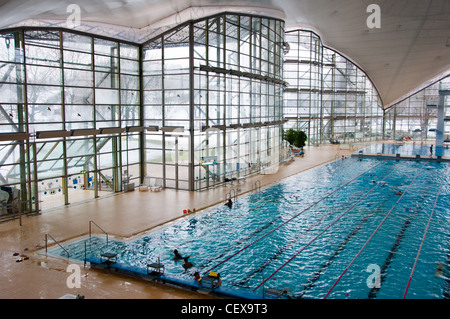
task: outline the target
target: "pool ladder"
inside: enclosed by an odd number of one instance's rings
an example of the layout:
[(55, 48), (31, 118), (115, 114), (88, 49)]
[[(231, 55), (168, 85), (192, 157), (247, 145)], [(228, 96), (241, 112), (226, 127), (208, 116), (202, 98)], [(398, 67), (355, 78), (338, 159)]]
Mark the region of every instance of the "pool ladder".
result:
[[(89, 223), (89, 240), (91, 240), (92, 232), (92, 224), (93, 224), (99, 228), (106, 236), (106, 244), (108, 245), (109, 242), (108, 233), (104, 230), (96, 223), (92, 220), (90, 220)], [(85, 254), (84, 263), (84, 267), (86, 267), (87, 251), (87, 239), (84, 243), (84, 256)]]
[(104, 230), (96, 223), (92, 220), (90, 220), (89, 223), (89, 239), (91, 239), (92, 231), (91, 223), (92, 224), (93, 224), (99, 228), (106, 236), (106, 242), (108, 245), (108, 233)]
[(48, 251), (48, 237), (49, 237), (61, 248), (66, 252), (68, 258), (70, 258), (70, 253), (56, 240), (49, 234), (47, 234), (49, 233), (45, 234), (45, 245), (46, 255)]
[(261, 184), (260, 180), (257, 180), (252, 186), (252, 187), (251, 191), (254, 192), (252, 191), (256, 192), (261, 190)]
[(225, 200), (232, 199), (235, 201), (236, 201), (237, 195), (236, 189), (231, 189), (230, 191), (225, 194)]

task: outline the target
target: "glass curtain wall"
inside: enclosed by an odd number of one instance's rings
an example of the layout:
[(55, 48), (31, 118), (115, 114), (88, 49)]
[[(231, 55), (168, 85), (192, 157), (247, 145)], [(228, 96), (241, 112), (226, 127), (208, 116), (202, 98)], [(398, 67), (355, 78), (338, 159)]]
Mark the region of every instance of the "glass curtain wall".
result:
[[(183, 24), (165, 32), (141, 45), (64, 29), (40, 28), (23, 28), (4, 30), (0, 35), (0, 177), (2, 214), (9, 214), (19, 206), (29, 212), (129, 189), (142, 183), (187, 190), (202, 190), (276, 167), (284, 155), (283, 128), (295, 127), (307, 131), (310, 146), (336, 139), (346, 143), (376, 139), (381, 136), (382, 120), (378, 94), (364, 72), (336, 52), (323, 46), (319, 37), (312, 32), (300, 30), (284, 33), (284, 21), (272, 18), (242, 14), (224, 13)], [(29, 137), (18, 138), (14, 133), (26, 133)]]
[(190, 80), (191, 76), (190, 65), (190, 28), (188, 24), (169, 32), (148, 43), (143, 49), (143, 103), (144, 125), (148, 127), (155, 127), (155, 130), (146, 133), (145, 140), (145, 151), (146, 175), (152, 185), (159, 179), (164, 187), (182, 189), (188, 189), (189, 177), (190, 127), (190, 119), (191, 115), (190, 108)]
[(280, 20), (237, 14), (222, 14), (180, 26), (148, 42), (143, 49), (144, 110), (145, 126), (160, 127), (158, 131), (147, 132), (145, 148), (146, 174), (151, 179), (161, 179), (166, 187), (191, 190), (201, 190), (226, 182), (239, 179), (278, 164), (280, 157), (283, 112), (282, 105), (284, 84), (283, 69), (284, 23)]
[[(423, 142), (427, 140), (436, 140), (436, 134), (438, 110), (437, 107), (440, 101), (439, 90), (450, 90), (450, 76), (447, 76), (409, 97), (394, 105), (385, 111), (384, 122), (385, 120), (385, 139), (395, 139), (410, 138), (415, 141)], [(444, 142), (450, 143), (450, 107), (450, 97), (447, 95), (445, 99), (444, 128)]]
[[(19, 29), (0, 34), (0, 132), (29, 132), (31, 139), (23, 141), (9, 141), (5, 137), (0, 143), (0, 183), (2, 191), (20, 190), (23, 209), (30, 212), (91, 198), (122, 190), (122, 176), (125, 172), (131, 180), (140, 178), (140, 134), (127, 132), (126, 127), (140, 126), (139, 46), (127, 43), (59, 30), (45, 29)], [(123, 128), (123, 133), (103, 130), (107, 128)], [(6, 206), (12, 201), (10, 196), (6, 201)]]
[(284, 117), (289, 120), (284, 129), (293, 128), (305, 131), (308, 137), (308, 145), (315, 145), (332, 142), (349, 143), (376, 140), (382, 138), (382, 110), (378, 94), (371, 82), (364, 72), (347, 59), (335, 51), (323, 46), (319, 36), (313, 32), (302, 30), (286, 31), (286, 40), (289, 46), (284, 65), (285, 79), (289, 84), (284, 96)]

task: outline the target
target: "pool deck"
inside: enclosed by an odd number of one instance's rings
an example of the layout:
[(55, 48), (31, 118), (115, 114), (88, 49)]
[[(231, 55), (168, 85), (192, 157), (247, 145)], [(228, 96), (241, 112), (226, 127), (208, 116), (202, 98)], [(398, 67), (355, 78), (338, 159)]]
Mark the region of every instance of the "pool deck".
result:
[[(260, 175), (249, 178), (239, 184), (221, 186), (208, 191), (196, 192), (180, 191), (165, 189), (159, 192), (142, 192), (137, 190), (130, 192), (116, 194), (43, 211), (40, 215), (22, 218), (22, 227), (17, 219), (0, 223), (0, 285), (0, 299), (55, 299), (67, 294), (83, 296), (88, 299), (186, 299), (213, 298), (211, 296), (173, 287), (145, 281), (92, 269), (81, 264), (81, 288), (67, 288), (67, 280), (70, 274), (66, 270), (71, 261), (45, 256), (45, 234), (49, 234), (63, 245), (66, 241), (89, 233), (89, 221), (93, 221), (109, 234), (123, 238), (129, 237), (184, 216), (183, 210), (194, 208), (198, 211), (224, 202), (227, 193), (232, 189), (239, 189), (238, 194), (250, 192), (258, 179), (263, 187), (274, 184), (285, 178), (320, 165), (339, 159), (343, 156), (348, 157), (369, 143), (351, 145), (325, 145), (317, 147), (305, 147), (305, 157), (296, 157), (294, 161), (264, 175)], [(92, 224), (92, 233), (102, 234), (101, 230)], [(15, 252), (24, 256), (13, 256)], [(55, 245), (50, 238), (49, 245)], [(25, 256), (29, 258), (19, 262)]]

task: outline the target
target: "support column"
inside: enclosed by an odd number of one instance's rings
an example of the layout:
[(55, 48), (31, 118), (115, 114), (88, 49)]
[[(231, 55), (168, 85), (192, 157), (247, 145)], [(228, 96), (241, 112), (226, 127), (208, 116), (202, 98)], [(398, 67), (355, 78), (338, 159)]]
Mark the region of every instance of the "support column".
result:
[(436, 140), (435, 151), (435, 155), (438, 156), (443, 156), (444, 131), (445, 103), (445, 99), (446, 95), (450, 95), (450, 90), (440, 90), (439, 93), (439, 97), (440, 95), (439, 101), (437, 119)]
[(195, 82), (194, 75), (194, 29), (192, 21), (189, 25), (189, 82), (190, 80), (189, 87), (189, 143), (188, 141), (189, 149), (188, 176), (188, 187), (189, 191), (195, 191), (194, 175), (195, 177), (194, 170), (195, 155), (194, 153), (195, 149), (194, 147), (195, 141), (194, 118), (194, 102), (195, 104), (194, 95), (195, 92), (194, 87)]

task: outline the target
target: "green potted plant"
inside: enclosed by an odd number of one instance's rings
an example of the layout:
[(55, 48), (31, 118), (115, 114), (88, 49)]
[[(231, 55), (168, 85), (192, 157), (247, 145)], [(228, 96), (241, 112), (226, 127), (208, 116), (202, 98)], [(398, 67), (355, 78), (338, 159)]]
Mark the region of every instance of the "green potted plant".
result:
[(305, 132), (299, 130), (289, 129), (283, 132), (283, 139), (287, 141), (290, 144), (294, 146), (299, 148), (303, 148), (306, 144), (307, 136)]

